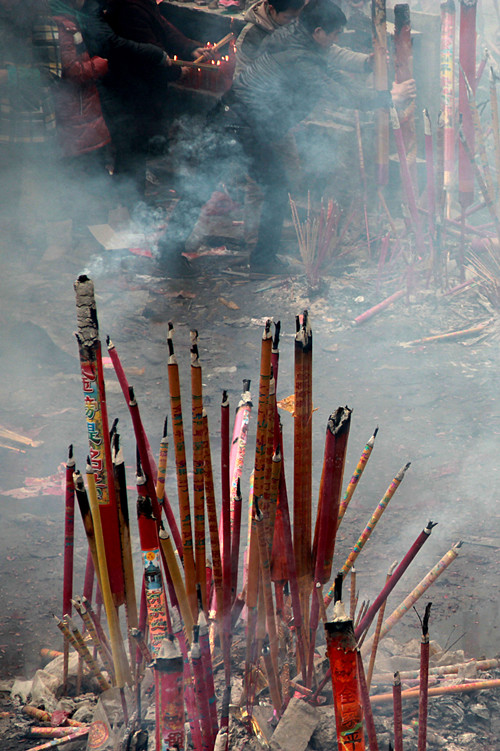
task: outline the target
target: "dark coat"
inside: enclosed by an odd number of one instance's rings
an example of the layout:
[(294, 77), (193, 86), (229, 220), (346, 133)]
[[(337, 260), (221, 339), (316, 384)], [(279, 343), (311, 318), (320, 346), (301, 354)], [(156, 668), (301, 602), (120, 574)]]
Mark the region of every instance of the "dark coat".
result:
[(108, 65), (107, 60), (96, 56), (91, 58), (87, 51), (78, 25), (75, 19), (65, 16), (56, 16), (54, 19), (58, 27), (62, 69), (62, 78), (53, 88), (56, 113), (57, 137), (63, 156), (74, 156), (98, 149), (110, 142), (110, 136), (103, 118), (96, 81), (107, 73)]

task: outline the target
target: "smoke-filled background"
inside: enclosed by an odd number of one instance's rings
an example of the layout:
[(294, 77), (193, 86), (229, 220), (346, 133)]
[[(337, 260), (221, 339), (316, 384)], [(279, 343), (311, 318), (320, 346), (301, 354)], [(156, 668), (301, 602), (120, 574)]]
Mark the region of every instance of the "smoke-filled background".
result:
[[(77, 467), (83, 470), (88, 449), (77, 348), (73, 282), (79, 273), (89, 273), (95, 284), (102, 342), (109, 334), (119, 353), (138, 400), (153, 450), (157, 451), (168, 404), (166, 321), (173, 320), (187, 423), (189, 414), (189, 328), (198, 328), (206, 405), (211, 428), (214, 465), (218, 469), (219, 407), (223, 387), (228, 390), (232, 410), (238, 403), (243, 378), (250, 378), (256, 403), (262, 325), (267, 315), (283, 322), (278, 399), (293, 393), (293, 339), (296, 313), (308, 308), (314, 336), (313, 498), (317, 500), (326, 420), (339, 405), (349, 405), (353, 415), (344, 480), (345, 486), (374, 427), (380, 426), (373, 454), (338, 535), (334, 567), (340, 567), (398, 469), (411, 460), (410, 469), (357, 563), (360, 599), (373, 599), (382, 586), (389, 565), (403, 555), (430, 518), (439, 525), (388, 601), (388, 614), (457, 540), (464, 540), (459, 557), (418, 605), (433, 601), (431, 636), (444, 645), (458, 644), (469, 654), (492, 656), (499, 650), (497, 584), (499, 571), (498, 496), (498, 312), (473, 291), (445, 299), (431, 283), (360, 327), (351, 325), (355, 317), (393, 291), (405, 258), (387, 278), (377, 279), (375, 254), (369, 261), (365, 248), (328, 269), (319, 290), (311, 291), (300, 273), (281, 283), (225, 273), (225, 264), (212, 255), (200, 263), (202, 275), (194, 280), (169, 280), (154, 276), (155, 236), (167, 219), (173, 190), (195, 189), (197, 153), (206, 146), (205, 102), (202, 115), (192, 109), (171, 125), (171, 152), (149, 159), (161, 183), (149, 182), (149, 202), (140, 202), (133, 185), (117, 184), (109, 173), (108, 155), (85, 167), (60, 156), (56, 142), (25, 145), (1, 142), (1, 275), (0, 426), (17, 434), (0, 438), (0, 657), (5, 673), (29, 673), (37, 663), (40, 646), (59, 646), (60, 639), (50, 614), (61, 611), (64, 499), (62, 466), (73, 443)], [(338, 203), (348, 207), (359, 186), (351, 126), (326, 138), (316, 121), (298, 137), (311, 190), (335, 185)], [(109, 420), (118, 417), (129, 473), (129, 498), (137, 563), (139, 556), (135, 517), (134, 442), (128, 410), (112, 370), (106, 368)], [(135, 250), (104, 250), (87, 226), (108, 225), (109, 213), (127, 206)], [(5, 50), (22, 60), (30, 53), (22, 10), (1, 0), (1, 32)], [(436, 333), (467, 328), (492, 317), (488, 335), (442, 343), (402, 347), (403, 343)], [(226, 145), (218, 143), (212, 170), (233, 176), (226, 187), (237, 204), (241, 203), (245, 164), (240, 154), (231, 170), (219, 162)], [(81, 592), (87, 544), (76, 512), (75, 594)], [(478, 26), (494, 43), (497, 24), (493, 5), (481, 3)], [(401, 640), (420, 635), (420, 621), (411, 611), (391, 635)], [(293, 418), (284, 412), (285, 463), (291, 484)], [(243, 497), (248, 497), (248, 475), (253, 459), (256, 407), (249, 434)], [(166, 486), (173, 508), (178, 511), (172, 445)], [(292, 227), (286, 227), (284, 249), (300, 268)], [(242, 216), (241, 205), (229, 219), (236, 249)], [(390, 205), (401, 203), (397, 172)], [(422, 0), (414, 10), (431, 11)], [(217, 220), (212, 217), (211, 234), (217, 234)], [(23, 13), (34, 10), (23, 3)]]

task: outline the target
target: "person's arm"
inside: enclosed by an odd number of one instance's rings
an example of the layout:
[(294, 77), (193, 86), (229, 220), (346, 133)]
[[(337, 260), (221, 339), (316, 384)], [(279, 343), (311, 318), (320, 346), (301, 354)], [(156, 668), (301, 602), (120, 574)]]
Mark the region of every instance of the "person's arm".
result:
[(89, 81), (96, 80), (105, 75), (108, 69), (108, 63), (106, 59), (96, 56), (84, 61), (78, 53), (77, 48), (78, 41), (81, 41), (81, 35), (78, 30), (75, 35), (72, 30), (68, 30), (65, 26), (64, 19), (58, 22), (60, 45), (61, 60), (64, 78), (80, 83), (85, 83)]
[(328, 53), (328, 63), (332, 68), (357, 73), (366, 73), (370, 72), (369, 67), (370, 55), (363, 53), (354, 51), (348, 48), (333, 44)]

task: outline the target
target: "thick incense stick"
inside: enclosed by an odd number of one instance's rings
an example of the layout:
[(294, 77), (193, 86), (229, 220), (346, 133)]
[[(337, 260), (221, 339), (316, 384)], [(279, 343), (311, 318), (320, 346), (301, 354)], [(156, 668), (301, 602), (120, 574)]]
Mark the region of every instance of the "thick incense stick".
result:
[(230, 427), (229, 423), (230, 409), (227, 392), (223, 390), (221, 408), (221, 490), (222, 499), (221, 510), (222, 544), (223, 602), (223, 645), (225, 657), (226, 685), (230, 684), (230, 653), (231, 635), (230, 620), (232, 585), (231, 558), (231, 502), (230, 479)]
[(255, 506), (255, 521), (257, 530), (259, 549), (260, 569), (262, 580), (263, 590), (267, 627), (267, 632), (269, 636), (269, 646), (275, 673), (278, 673), (278, 637), (275, 617), (270, 570), (269, 551), (265, 529), (264, 516), (258, 506), (259, 499), (255, 496), (254, 500)]
[(208, 611), (205, 571), (206, 561), (204, 487), (204, 455), (202, 376), (202, 372), (198, 352), (198, 332), (194, 329), (190, 333), (191, 347), (191, 378), (192, 412), (193, 469), (193, 505), (196, 584), (200, 588), (203, 608), (207, 613)]
[(192, 641), (193, 620), (182, 575), (177, 560), (171, 539), (168, 533), (164, 530), (160, 530), (159, 535), (159, 539), (165, 558), (170, 575), (174, 586), (188, 641)]
[(184, 744), (184, 712), (183, 689), (183, 659), (178, 645), (173, 638), (162, 639), (154, 664), (155, 682), (156, 693), (155, 698), (155, 719), (156, 747), (159, 751), (172, 748), (182, 748)]
[(77, 598), (72, 601), (85, 626), (95, 648), (99, 654), (105, 668), (110, 676), (114, 679), (114, 668), (112, 660), (112, 656), (104, 642), (101, 639), (94, 623), (83, 599)]
[[(424, 593), (457, 557), (461, 546), (463, 542), (457, 542), (428, 573), (421, 581), (385, 621), (381, 629), (380, 638), (382, 639), (391, 629), (418, 600)], [(362, 655), (366, 654), (371, 648), (372, 644), (372, 636), (363, 645), (361, 649)]]
[(111, 455), (101, 352), (93, 283), (86, 275), (80, 275), (74, 284), (76, 301), (78, 332), (76, 336), (78, 341), (87, 425), (91, 466), (94, 471), (99, 513), (101, 518), (104, 538), (103, 546), (109, 567), (110, 584), (116, 606), (124, 601), (123, 568), (121, 561), (121, 555), (116, 494), (111, 475)]
[[(377, 91), (388, 91), (387, 41), (386, 10), (386, 0), (372, 0), (372, 18), (374, 61), (374, 86)], [(387, 111), (379, 108), (376, 113), (377, 139), (376, 170), (376, 177), (377, 185), (382, 186), (386, 185), (388, 181), (389, 165), (389, 119)]]
[(197, 618), (196, 583), (196, 573), (193, 552), (193, 543), (187, 474), (180, 386), (178, 366), (173, 345), (173, 325), (169, 321), (167, 343), (169, 348), (168, 373), (172, 422), (173, 426), (174, 443), (176, 463), (176, 471), (180, 514), (186, 589), (192, 612), (193, 618)]
[(205, 678), (200, 646), (198, 640), (198, 627), (196, 626), (194, 630), (194, 640), (191, 646), (190, 657), (193, 670), (194, 680), (194, 687), (200, 722), (202, 738), (202, 745), (203, 751), (212, 751), (214, 739), (213, 740), (208, 694), (205, 682)]
[(407, 463), (404, 467), (401, 468), (392, 481), (386, 492), (376, 508), (365, 528), (358, 539), (341, 570), (344, 577), (348, 572), (366, 543), (391, 499), (404, 478), (405, 473), (411, 464)]
[(359, 649), (356, 652), (357, 667), (359, 688), (362, 702), (364, 719), (369, 746), (370, 751), (378, 751), (378, 744), (373, 714), (369, 694), (369, 689), (366, 680), (363, 662)]
[[(500, 679), (491, 679), (489, 680), (482, 680), (472, 681), (469, 683), (444, 686), (430, 687), (428, 690), (428, 697), (467, 693), (477, 691), (500, 688)], [(384, 704), (392, 701), (392, 693), (386, 693), (382, 694), (376, 694), (371, 697), (371, 701), (372, 705)], [(411, 699), (419, 699), (420, 693), (420, 689), (408, 689), (401, 692), (402, 698)]]
[[(100, 588), (103, 598), (109, 629), (116, 683), (119, 688), (123, 687), (125, 682), (130, 683), (131, 679), (130, 670), (125, 652), (116, 609), (114, 605), (108, 573), (105, 544), (99, 510), (99, 505), (93, 470), (89, 464), (86, 469), (89, 501), (93, 519), (99, 571), (100, 575), (98, 579)], [(119, 560), (121, 566), (121, 554)]]
[(368, 202), (367, 193), (367, 181), (363, 148), (362, 136), (360, 122), (359, 110), (355, 110), (355, 124), (358, 148), (358, 153), (361, 179), (363, 191), (363, 203), (365, 224), (365, 228), (367, 240), (368, 256), (371, 257), (370, 232), (369, 228), (367, 202)]
[(443, 181), (444, 193), (449, 207), (451, 191), (453, 185), (455, 165), (455, 78), (454, 71), (455, 49), (455, 0), (446, 0), (441, 5), (441, 29), (440, 62), (441, 110), (441, 119), (443, 135)]
[(214, 742), (218, 732), (217, 708), (212, 659), (210, 645), (208, 625), (203, 611), (199, 612), (198, 624), (199, 641), (204, 672), (205, 682), (209, 703), (209, 708)]
[(30, 748), (30, 751), (45, 751), (45, 749), (58, 748), (68, 743), (73, 743), (85, 737), (89, 732), (88, 728), (83, 728), (78, 730), (74, 730), (71, 734), (67, 735), (62, 738), (54, 739), (42, 744)]
[[(459, 112), (461, 117), (464, 136), (473, 154), (475, 150), (475, 140), (472, 113), (467, 92), (466, 77), (475, 93), (476, 67), (476, 10), (477, 0), (460, 0), (459, 60), (460, 64), (459, 81)], [(474, 177), (472, 168), (462, 143), (459, 146), (459, 201), (463, 210), (472, 203), (474, 192)]]
[(295, 389), (294, 434), (294, 470), (293, 481), (294, 521), (293, 538), (297, 575), (301, 594), (304, 617), (308, 616), (308, 599), (312, 582), (311, 544), (312, 540), (312, 489), (311, 485), (312, 455), (312, 336), (307, 310), (301, 316), (296, 318), (295, 355), (294, 371)]
[(393, 705), (394, 727), (394, 751), (403, 751), (402, 713), (401, 686), (401, 681), (399, 673), (397, 671), (394, 675), (393, 694)]
[[(68, 451), (68, 460), (66, 466), (65, 509), (64, 561), (63, 578), (63, 601), (62, 614), (71, 614), (73, 586), (74, 533), (75, 492), (73, 478), (75, 463), (73, 456), (73, 448), (71, 444)], [(68, 671), (68, 666), (69, 644), (65, 642), (64, 649), (63, 672), (63, 686), (66, 686)]]
[(358, 640), (369, 627), (378, 610), (385, 601), (421, 548), (429, 538), (433, 528), (437, 524), (429, 521), (425, 529), (419, 535), (386, 584), (362, 620), (356, 632), (356, 636)]
[(426, 107), (423, 111), (426, 163), (427, 187), (427, 205), (428, 211), (429, 231), (432, 238), (436, 237), (435, 236), (436, 193), (435, 188), (436, 180), (434, 168), (434, 156), (432, 130), (430, 117)]
[[(408, 3), (394, 5), (394, 15), (395, 77), (397, 84), (413, 78), (413, 60), (411, 31), (410, 8)], [(399, 114), (404, 145), (407, 158), (409, 171), (415, 193), (418, 189), (416, 168), (417, 146), (415, 115), (415, 101), (413, 98)]]
[(357, 676), (357, 669), (356, 644), (352, 621), (346, 616), (340, 598), (335, 604), (333, 621), (325, 624), (326, 643), (331, 675), (334, 701), (337, 736), (338, 751), (364, 751), (363, 716)]
[(213, 580), (215, 592), (217, 619), (221, 622), (223, 611), (223, 578), (218, 525), (212, 466), (208, 418), (205, 410), (203, 410), (204, 457), (204, 474), (205, 494), (207, 510), (207, 518), (210, 537), (213, 569)]
[(430, 647), (429, 640), (428, 625), (430, 614), (431, 603), (428, 603), (425, 610), (425, 614), (422, 623), (421, 655), (420, 664), (420, 680), (419, 703), (418, 734), (418, 751), (426, 751), (427, 745), (427, 730), (428, 708), (428, 681), (429, 659)]
[[(234, 34), (231, 32), (224, 36), (221, 40), (209, 48), (205, 51), (211, 55), (216, 52), (227, 44), (234, 39)], [(197, 64), (202, 63), (206, 58), (204, 53), (195, 59), (194, 63)]]

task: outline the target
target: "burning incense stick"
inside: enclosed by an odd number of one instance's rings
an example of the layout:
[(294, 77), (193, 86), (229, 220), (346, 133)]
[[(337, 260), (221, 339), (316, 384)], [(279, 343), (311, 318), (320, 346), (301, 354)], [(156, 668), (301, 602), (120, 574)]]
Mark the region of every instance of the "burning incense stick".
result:
[(327, 653), (330, 664), (335, 712), (337, 739), (339, 751), (364, 751), (363, 718), (357, 675), (356, 641), (354, 635), (353, 623), (345, 614), (341, 599), (341, 585), (342, 577), (338, 576), (333, 620), (325, 625)]
[(421, 548), (429, 538), (433, 528), (437, 525), (430, 520), (425, 528), (419, 535), (405, 556), (392, 575), (388, 579), (384, 587), (360, 623), (359, 627), (356, 632), (356, 636), (358, 639), (362, 636), (363, 632), (368, 630), (378, 610), (385, 601)]
[(65, 744), (74, 742), (80, 739), (85, 737), (89, 732), (89, 728), (81, 728), (83, 729), (76, 730), (72, 733), (61, 738), (57, 738), (30, 748), (30, 751), (43, 751), (43, 750), (61, 746)]
[(94, 646), (98, 653), (110, 677), (114, 678), (114, 668), (111, 654), (101, 640), (94, 623), (90, 615), (84, 602), (81, 598), (77, 598), (72, 601), (86, 628)]
[[(374, 667), (380, 636), (380, 632), (382, 627), (387, 599), (385, 599), (380, 607), (374, 637), (370, 658), (368, 673), (366, 679), (368, 690), (370, 689)], [(394, 561), (389, 568), (386, 579), (386, 586), (390, 581), (398, 561)]]
[(208, 624), (203, 611), (200, 610), (198, 619), (199, 641), (203, 666), (206, 688), (208, 696), (210, 717), (211, 719), (212, 731), (214, 742), (219, 730), (217, 716), (217, 709), (212, 660), (210, 648)]
[(154, 662), (155, 684), (156, 693), (155, 698), (155, 717), (156, 749), (182, 748), (184, 744), (184, 712), (183, 689), (183, 659), (178, 645), (171, 636), (162, 640)]
[(208, 612), (205, 572), (206, 558), (205, 535), (204, 477), (204, 456), (203, 413), (202, 374), (198, 351), (198, 333), (195, 329), (190, 331), (191, 348), (191, 377), (192, 411), (193, 468), (193, 507), (195, 554), (196, 584), (200, 587), (203, 609)]
[[(371, 454), (378, 431), (378, 427), (377, 427), (368, 441), (363, 451), (342, 499), (339, 508), (337, 527), (339, 527), (359, 481), (360, 480)], [(330, 603), (325, 603), (326, 606)]]
[(428, 681), (429, 659), (429, 651), (430, 647), (429, 642), (428, 624), (430, 616), (431, 603), (426, 604), (425, 614), (422, 623), (421, 657), (420, 662), (420, 680), (419, 703), (418, 736), (418, 751), (426, 751), (427, 745), (427, 730), (428, 708)]
[(404, 478), (405, 473), (411, 464), (407, 463), (404, 467), (401, 468), (392, 481), (386, 492), (375, 510), (365, 528), (358, 539), (341, 570), (344, 577), (348, 572), (370, 536), (391, 499)]
[(264, 516), (258, 505), (259, 500), (256, 496), (254, 499), (255, 509), (255, 520), (257, 531), (259, 549), (260, 569), (262, 580), (263, 592), (266, 616), (267, 630), (269, 637), (269, 646), (275, 674), (278, 674), (278, 636), (276, 627), (270, 570), (269, 551), (265, 530)]
[[(223, 47), (234, 39), (234, 34), (231, 32), (224, 36), (220, 41), (206, 49), (206, 53), (207, 53), (211, 56)], [(194, 63), (198, 64), (202, 62), (207, 58), (204, 53), (195, 59)]]
[(198, 640), (198, 626), (194, 627), (194, 638), (190, 653), (190, 657), (193, 670), (194, 680), (194, 687), (200, 722), (202, 737), (202, 745), (203, 751), (211, 751), (213, 748), (214, 740), (212, 732), (208, 694), (206, 685), (200, 646)]
[[(68, 459), (66, 467), (65, 510), (65, 529), (63, 583), (63, 593), (62, 614), (71, 614), (73, 587), (74, 529), (75, 493), (73, 479), (73, 474), (75, 466), (75, 462), (73, 456), (73, 447), (71, 444), (68, 451)], [(69, 644), (65, 642), (64, 649), (63, 674), (63, 687), (66, 687), (68, 671)]]
[(196, 573), (193, 552), (193, 543), (187, 474), (180, 386), (178, 366), (173, 347), (173, 324), (169, 321), (167, 343), (169, 348), (168, 371), (171, 411), (173, 427), (177, 482), (182, 536), (183, 558), (185, 574), (186, 589), (190, 604), (193, 618), (197, 618), (196, 583)]
[(369, 746), (370, 751), (378, 751), (378, 744), (374, 719), (369, 694), (369, 688), (367, 684), (361, 655), (358, 648), (356, 655), (358, 680), (361, 699), (363, 707), (363, 712), (367, 738), (368, 738)]
[(186, 640), (179, 617), (174, 614), (173, 621), (173, 634), (177, 638), (183, 658), (184, 670), (184, 687), (187, 715), (190, 727), (192, 740), (195, 751), (202, 751), (202, 739), (199, 718), (199, 714), (197, 710), (192, 671)]
[(394, 675), (393, 694), (393, 705), (394, 727), (394, 751), (403, 751), (402, 713), (401, 684), (400, 674), (397, 671)]
[[(428, 573), (397, 608), (393, 612), (385, 621), (381, 629), (380, 638), (382, 639), (391, 629), (418, 600), (425, 592), (457, 557), (463, 542), (457, 542)], [(372, 647), (372, 636), (363, 645), (361, 649), (362, 656)]]
[(109, 566), (111, 592), (116, 606), (124, 602), (123, 567), (121, 561), (121, 555), (116, 494), (111, 475), (111, 454), (102, 362), (93, 282), (86, 275), (80, 275), (74, 284), (76, 301), (78, 332), (77, 337), (80, 360), (88, 434), (91, 465), (94, 472), (99, 516), (102, 521), (103, 547)]
[[(95, 677), (102, 691), (105, 691), (111, 687), (83, 641), (80, 633), (68, 615), (61, 620), (54, 615), (58, 627), (63, 635), (78, 653), (85, 662), (89, 669), (91, 674)], [(78, 639), (76, 635), (78, 633)]]

